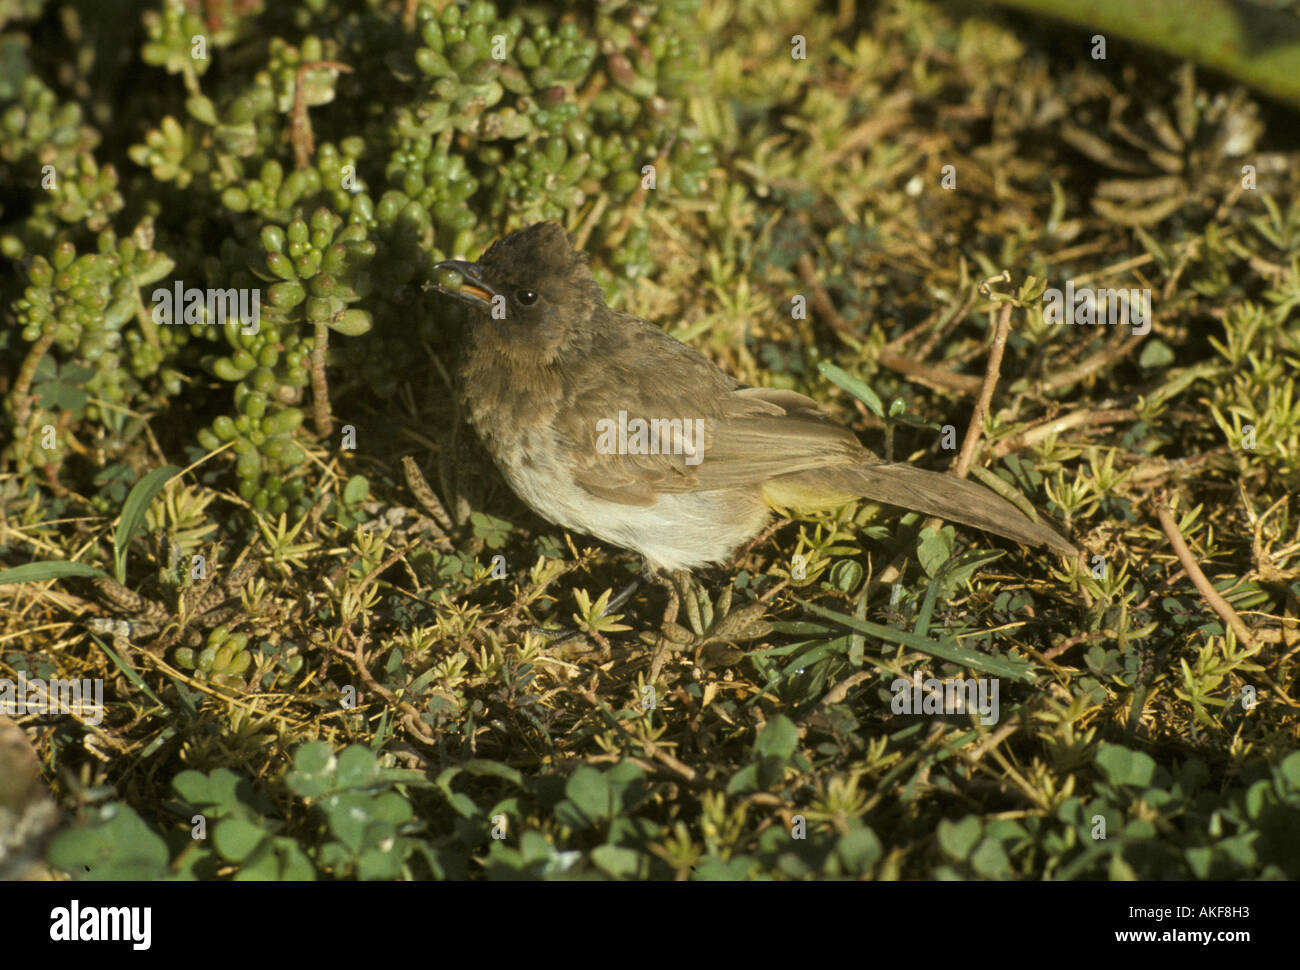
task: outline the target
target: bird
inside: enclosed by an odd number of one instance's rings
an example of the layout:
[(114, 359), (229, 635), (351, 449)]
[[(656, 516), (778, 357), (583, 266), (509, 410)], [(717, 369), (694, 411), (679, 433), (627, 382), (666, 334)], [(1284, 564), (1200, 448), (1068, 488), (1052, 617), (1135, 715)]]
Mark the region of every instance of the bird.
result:
[(791, 390), (745, 385), (703, 354), (637, 316), (608, 307), (584, 253), (575, 250), (560, 223), (547, 220), (499, 237), (475, 262), (456, 259), (438, 262), (435, 288), (470, 307), (457, 384), (463, 412), (514, 493), (544, 520), (640, 555), (652, 574), (681, 574), (725, 562), (767, 526), (776, 508), (805, 513), (866, 499), (947, 519), (1073, 558), (1079, 551), (1048, 525), (1030, 518), (996, 493), (974, 482), (878, 457), (815, 400)]

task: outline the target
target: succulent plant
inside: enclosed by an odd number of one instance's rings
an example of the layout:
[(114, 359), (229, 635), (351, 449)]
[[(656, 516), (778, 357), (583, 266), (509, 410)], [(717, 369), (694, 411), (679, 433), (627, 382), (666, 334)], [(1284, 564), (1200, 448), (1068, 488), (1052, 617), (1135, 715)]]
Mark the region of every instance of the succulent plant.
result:
[(1170, 109), (1144, 93), (1119, 90), (1082, 108), (1076, 120), (1062, 121), (1060, 132), (1066, 142), (1092, 160), (1120, 175), (1099, 181), (1092, 203), (1097, 213), (1114, 222), (1130, 225), (1151, 225), (1179, 211), (1188, 203), (1214, 204), (1241, 179), (1240, 159), (1250, 154), (1263, 130), (1257, 107), (1242, 88), (1213, 97), (1197, 88), (1193, 66), (1189, 62), (1176, 70)]
[[(133, 101), (135, 142), (104, 156), (99, 131), (41, 80), (26, 46), (0, 38), (0, 166), (31, 185), (52, 165), (53, 179), (29, 210), (0, 225), (0, 253), (23, 262), (28, 285), (8, 298), (23, 340), (17, 449), (27, 461), (58, 467), (64, 452), (33, 432), (75, 421), (108, 421), (96, 401), (148, 414), (169, 410), (200, 381), (216, 380), (218, 410), (196, 434), (204, 450), (229, 445), (240, 494), (254, 509), (274, 514), (304, 510), (305, 408), (328, 415), (326, 368), (339, 366), (381, 396), (394, 393), (409, 356), (411, 298), (437, 261), (480, 248), (507, 227), (546, 218), (566, 219), (599, 200), (604, 214), (592, 228), (590, 246), (608, 248), (607, 267), (629, 277), (651, 269), (645, 228), (626, 222), (620, 210), (655, 191), (697, 196), (707, 180), (713, 152), (687, 122), (685, 101), (701, 77), (689, 34), (696, 3), (599, 4), (591, 9), (561, 11), (486, 2), (412, 4), (409, 22), (377, 0), (346, 8), (313, 0), (268, 5), (260, 0), (159, 0), (144, 10), (140, 61), (159, 70), (156, 84)], [(228, 293), (257, 300), (257, 326), (219, 319)], [(155, 321), (155, 292), (174, 292), (187, 307), (173, 326)], [(138, 226), (119, 239), (125, 208)], [(328, 331), (344, 339), (321, 347)]]

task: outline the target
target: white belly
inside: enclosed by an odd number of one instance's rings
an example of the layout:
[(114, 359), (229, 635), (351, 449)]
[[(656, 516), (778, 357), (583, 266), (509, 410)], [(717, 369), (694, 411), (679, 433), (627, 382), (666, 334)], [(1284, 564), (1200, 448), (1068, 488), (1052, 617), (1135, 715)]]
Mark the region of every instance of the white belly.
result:
[[(652, 506), (625, 505), (597, 497), (574, 483), (573, 476), (552, 462), (540, 462), (537, 451), (529, 448), (533, 464), (515, 473), (502, 466), (502, 472), (520, 498), (545, 519), (573, 531), (588, 534), (616, 546), (640, 553), (652, 567), (667, 571), (688, 570), (723, 561), (767, 522), (771, 513), (758, 502), (739, 501), (733, 492), (662, 493)], [(744, 508), (745, 514), (732, 524), (728, 518)]]

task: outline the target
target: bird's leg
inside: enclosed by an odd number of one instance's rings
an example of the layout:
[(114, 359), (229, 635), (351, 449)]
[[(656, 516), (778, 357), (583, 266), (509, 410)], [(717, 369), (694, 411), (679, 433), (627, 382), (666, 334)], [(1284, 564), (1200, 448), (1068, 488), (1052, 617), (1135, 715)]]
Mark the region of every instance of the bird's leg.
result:
[[(692, 596), (690, 574), (685, 570), (677, 570), (668, 575), (654, 573), (654, 580), (666, 589), (668, 598), (661, 623), (661, 629), (652, 658), (648, 683), (655, 683), (670, 650), (680, 650), (693, 641), (694, 636), (676, 622), (679, 614), (682, 600), (686, 598), (689, 612), (694, 601)], [(698, 617), (698, 603), (694, 611)]]
[[(528, 631), (548, 641), (551, 646), (558, 646), (571, 640), (582, 636), (581, 632), (572, 628), (562, 628), (558, 630), (550, 630), (537, 626), (531, 626)], [(625, 604), (640, 586), (643, 581), (643, 576), (637, 575), (618, 592), (614, 595), (599, 616), (606, 616), (614, 612)]]
[[(701, 611), (701, 596), (703, 595), (707, 603), (707, 594), (701, 589), (697, 589), (689, 574), (684, 571), (673, 573), (673, 579), (685, 606), (687, 619), (696, 640), (704, 634), (708, 625)], [(709, 613), (713, 612), (710, 604), (708, 604)]]
[[(724, 586), (714, 603), (697, 589), (687, 572), (673, 573), (669, 604), (651, 665), (650, 682), (656, 681), (669, 652), (693, 650), (696, 664), (707, 668), (727, 665), (737, 662), (745, 653), (737, 644), (761, 638), (771, 633), (771, 626), (764, 618), (766, 603), (761, 599), (733, 608), (731, 584)], [(683, 600), (690, 629), (681, 626), (675, 620)]]
[(689, 574), (682, 570), (678, 570), (668, 574), (659, 576), (658, 580), (666, 589), (668, 598), (662, 620), (661, 625), (666, 626), (671, 623), (675, 623), (680, 612), (681, 592), (689, 581)]
[(644, 577), (637, 575), (617, 593), (613, 596), (602, 613), (602, 616), (610, 614), (622, 607), (641, 585)]
[[(686, 570), (676, 570), (667, 576), (659, 575), (655, 580), (666, 589), (668, 598), (661, 623), (661, 631), (671, 640), (680, 644), (689, 642), (704, 630), (696, 588), (690, 573)], [(694, 631), (679, 624), (677, 620), (684, 603), (686, 609), (687, 619)]]

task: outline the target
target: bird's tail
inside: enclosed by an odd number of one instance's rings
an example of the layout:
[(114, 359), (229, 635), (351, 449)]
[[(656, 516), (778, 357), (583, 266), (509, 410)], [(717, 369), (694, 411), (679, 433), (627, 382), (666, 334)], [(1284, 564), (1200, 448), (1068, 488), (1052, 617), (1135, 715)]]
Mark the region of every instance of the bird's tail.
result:
[(1045, 546), (1062, 555), (1077, 559), (1078, 550), (1045, 523), (1033, 521), (1012, 504), (991, 490), (973, 482), (899, 463), (880, 462), (846, 467), (825, 468), (796, 473), (770, 481), (769, 485), (779, 485), (771, 499), (776, 503), (798, 507), (802, 502), (782, 502), (779, 494), (816, 493), (864, 498), (921, 512), (975, 527), (1032, 546)]

